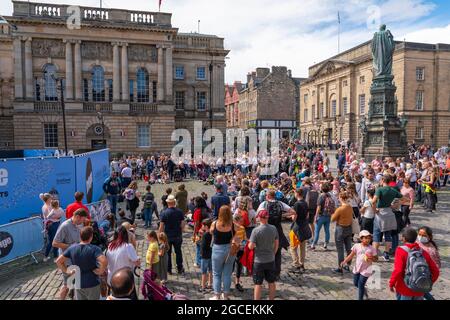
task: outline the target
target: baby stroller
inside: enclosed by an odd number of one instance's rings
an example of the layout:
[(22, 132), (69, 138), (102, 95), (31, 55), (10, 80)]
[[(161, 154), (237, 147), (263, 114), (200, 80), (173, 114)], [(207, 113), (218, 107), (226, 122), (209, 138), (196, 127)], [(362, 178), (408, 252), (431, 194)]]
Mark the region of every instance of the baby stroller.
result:
[(176, 169), (174, 172), (174, 178), (175, 182), (183, 182), (183, 177), (182, 173), (180, 169)]
[(157, 274), (151, 270), (148, 269), (144, 271), (143, 277), (143, 281), (141, 286), (141, 290), (144, 300), (156, 301), (173, 300), (189, 300), (186, 296), (174, 293), (167, 288), (163, 285), (159, 285), (155, 282)]

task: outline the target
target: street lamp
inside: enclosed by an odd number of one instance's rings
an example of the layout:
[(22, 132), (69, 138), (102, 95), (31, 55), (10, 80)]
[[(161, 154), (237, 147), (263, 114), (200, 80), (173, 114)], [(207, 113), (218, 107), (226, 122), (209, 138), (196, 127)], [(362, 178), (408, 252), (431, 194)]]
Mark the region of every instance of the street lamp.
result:
[(53, 73), (51, 76), (54, 81), (58, 83), (59, 81), (59, 86), (57, 86), (57, 90), (60, 90), (61, 92), (61, 106), (63, 118), (63, 125), (64, 137), (65, 153), (67, 156), (68, 152), (67, 136), (66, 125), (65, 106), (64, 97), (64, 93), (63, 78), (56, 78)]
[(210, 93), (209, 97), (210, 103), (210, 110), (209, 114), (210, 122), (210, 127), (212, 130), (213, 124), (213, 112), (212, 95), (212, 83), (213, 67), (212, 60), (210, 64), (209, 64), (210, 82)]

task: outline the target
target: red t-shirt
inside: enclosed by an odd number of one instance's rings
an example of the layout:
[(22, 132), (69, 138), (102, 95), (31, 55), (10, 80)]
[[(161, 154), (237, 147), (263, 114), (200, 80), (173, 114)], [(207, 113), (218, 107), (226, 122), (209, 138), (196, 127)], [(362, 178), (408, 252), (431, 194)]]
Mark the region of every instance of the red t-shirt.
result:
[(194, 210), (193, 218), (194, 224), (197, 222), (198, 222), (198, 224), (194, 231), (194, 233), (198, 233), (200, 230), (202, 226), (202, 214), (201, 209), (198, 208)]
[(80, 202), (78, 202), (76, 201), (68, 206), (66, 209), (66, 218), (69, 219), (73, 217), (74, 212), (81, 208), (85, 209), (88, 214), (88, 219), (90, 219), (90, 216), (88, 208)]

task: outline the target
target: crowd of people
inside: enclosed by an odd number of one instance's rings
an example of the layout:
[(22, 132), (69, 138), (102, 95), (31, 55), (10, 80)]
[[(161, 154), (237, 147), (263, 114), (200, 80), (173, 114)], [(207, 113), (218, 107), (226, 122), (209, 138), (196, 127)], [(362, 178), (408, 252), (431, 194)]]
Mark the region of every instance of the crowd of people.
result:
[[(428, 227), (413, 228), (410, 213), (413, 208), (423, 205), (432, 218), (436, 213), (437, 189), (446, 185), (450, 171), (450, 149), (442, 148), (434, 152), (429, 146), (410, 146), (409, 158), (377, 158), (370, 162), (358, 157), (356, 152), (343, 143), (336, 153), (337, 168), (332, 168), (330, 158), (324, 149), (303, 145), (299, 140), (281, 140), (279, 172), (272, 176), (261, 175), (262, 165), (246, 154), (238, 155), (234, 163), (227, 163), (221, 158), (199, 163), (192, 161), (175, 163), (170, 156), (156, 155), (147, 158), (130, 156), (120, 161), (114, 159), (111, 163), (111, 177), (104, 182), (104, 190), (111, 204), (111, 214), (101, 226), (89, 222), (89, 212), (82, 204), (82, 193), (75, 194), (76, 201), (66, 209), (66, 222), (59, 221), (64, 212), (50, 195), (43, 195), (43, 212), (49, 239), (45, 259), (56, 248), (61, 250), (56, 262), (67, 281), (67, 262), (82, 268), (82, 289), (75, 290), (77, 299), (105, 298), (109, 287), (109, 299), (138, 299), (131, 270), (142, 264), (136, 252), (136, 238), (134, 234), (138, 208), (142, 207), (144, 226), (147, 231), (148, 250), (146, 256), (146, 268), (154, 272), (161, 286), (165, 286), (175, 264), (178, 274), (185, 274), (183, 259), (183, 233), (188, 225), (192, 227), (192, 238), (196, 254), (195, 261), (202, 274), (199, 292), (212, 294), (211, 300), (229, 299), (233, 281), (236, 292), (245, 291), (241, 279), (245, 275), (252, 275), (254, 284), (254, 300), (260, 300), (264, 280), (269, 283), (269, 300), (276, 297), (276, 286), (283, 268), (281, 256), (283, 249), (288, 250), (292, 258), (292, 264), (287, 271), (299, 275), (307, 272), (308, 255), (315, 255), (323, 228), (324, 233), (323, 250), (328, 250), (331, 243), (330, 226), (335, 223), (334, 244), (337, 255), (336, 265), (332, 270), (337, 276), (352, 272), (358, 300), (368, 299), (367, 283), (374, 263), (395, 261), (389, 287), (401, 300), (434, 299), (431, 294), (432, 284), (438, 279), (440, 264), (438, 247), (433, 240), (433, 231)], [(183, 183), (174, 191), (170, 186), (161, 200), (163, 208), (158, 208), (152, 189), (152, 183), (176, 181), (176, 172), (183, 177), (210, 181), (217, 192), (209, 199), (206, 193), (190, 196)], [(140, 179), (148, 181), (145, 192), (140, 193), (137, 183)], [(126, 210), (117, 210), (117, 202), (126, 201)], [(66, 284), (61, 291), (61, 298), (65, 298), (68, 292)], [(286, 235), (283, 227), (290, 220), (290, 231)], [(172, 265), (172, 249), (177, 257)], [(427, 268), (416, 267), (418, 261)], [(79, 225), (86, 225), (80, 231)]]

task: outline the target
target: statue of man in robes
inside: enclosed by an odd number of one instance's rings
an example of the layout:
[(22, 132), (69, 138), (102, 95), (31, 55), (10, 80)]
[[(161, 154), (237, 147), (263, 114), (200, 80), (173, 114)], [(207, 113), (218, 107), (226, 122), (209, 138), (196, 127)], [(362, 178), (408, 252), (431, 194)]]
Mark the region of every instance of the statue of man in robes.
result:
[(373, 59), (374, 77), (385, 76), (392, 75), (392, 71), (393, 55), (395, 48), (395, 44), (393, 36), (389, 30), (386, 30), (386, 25), (383, 24), (380, 28), (380, 31), (376, 32), (374, 35), (371, 46)]

